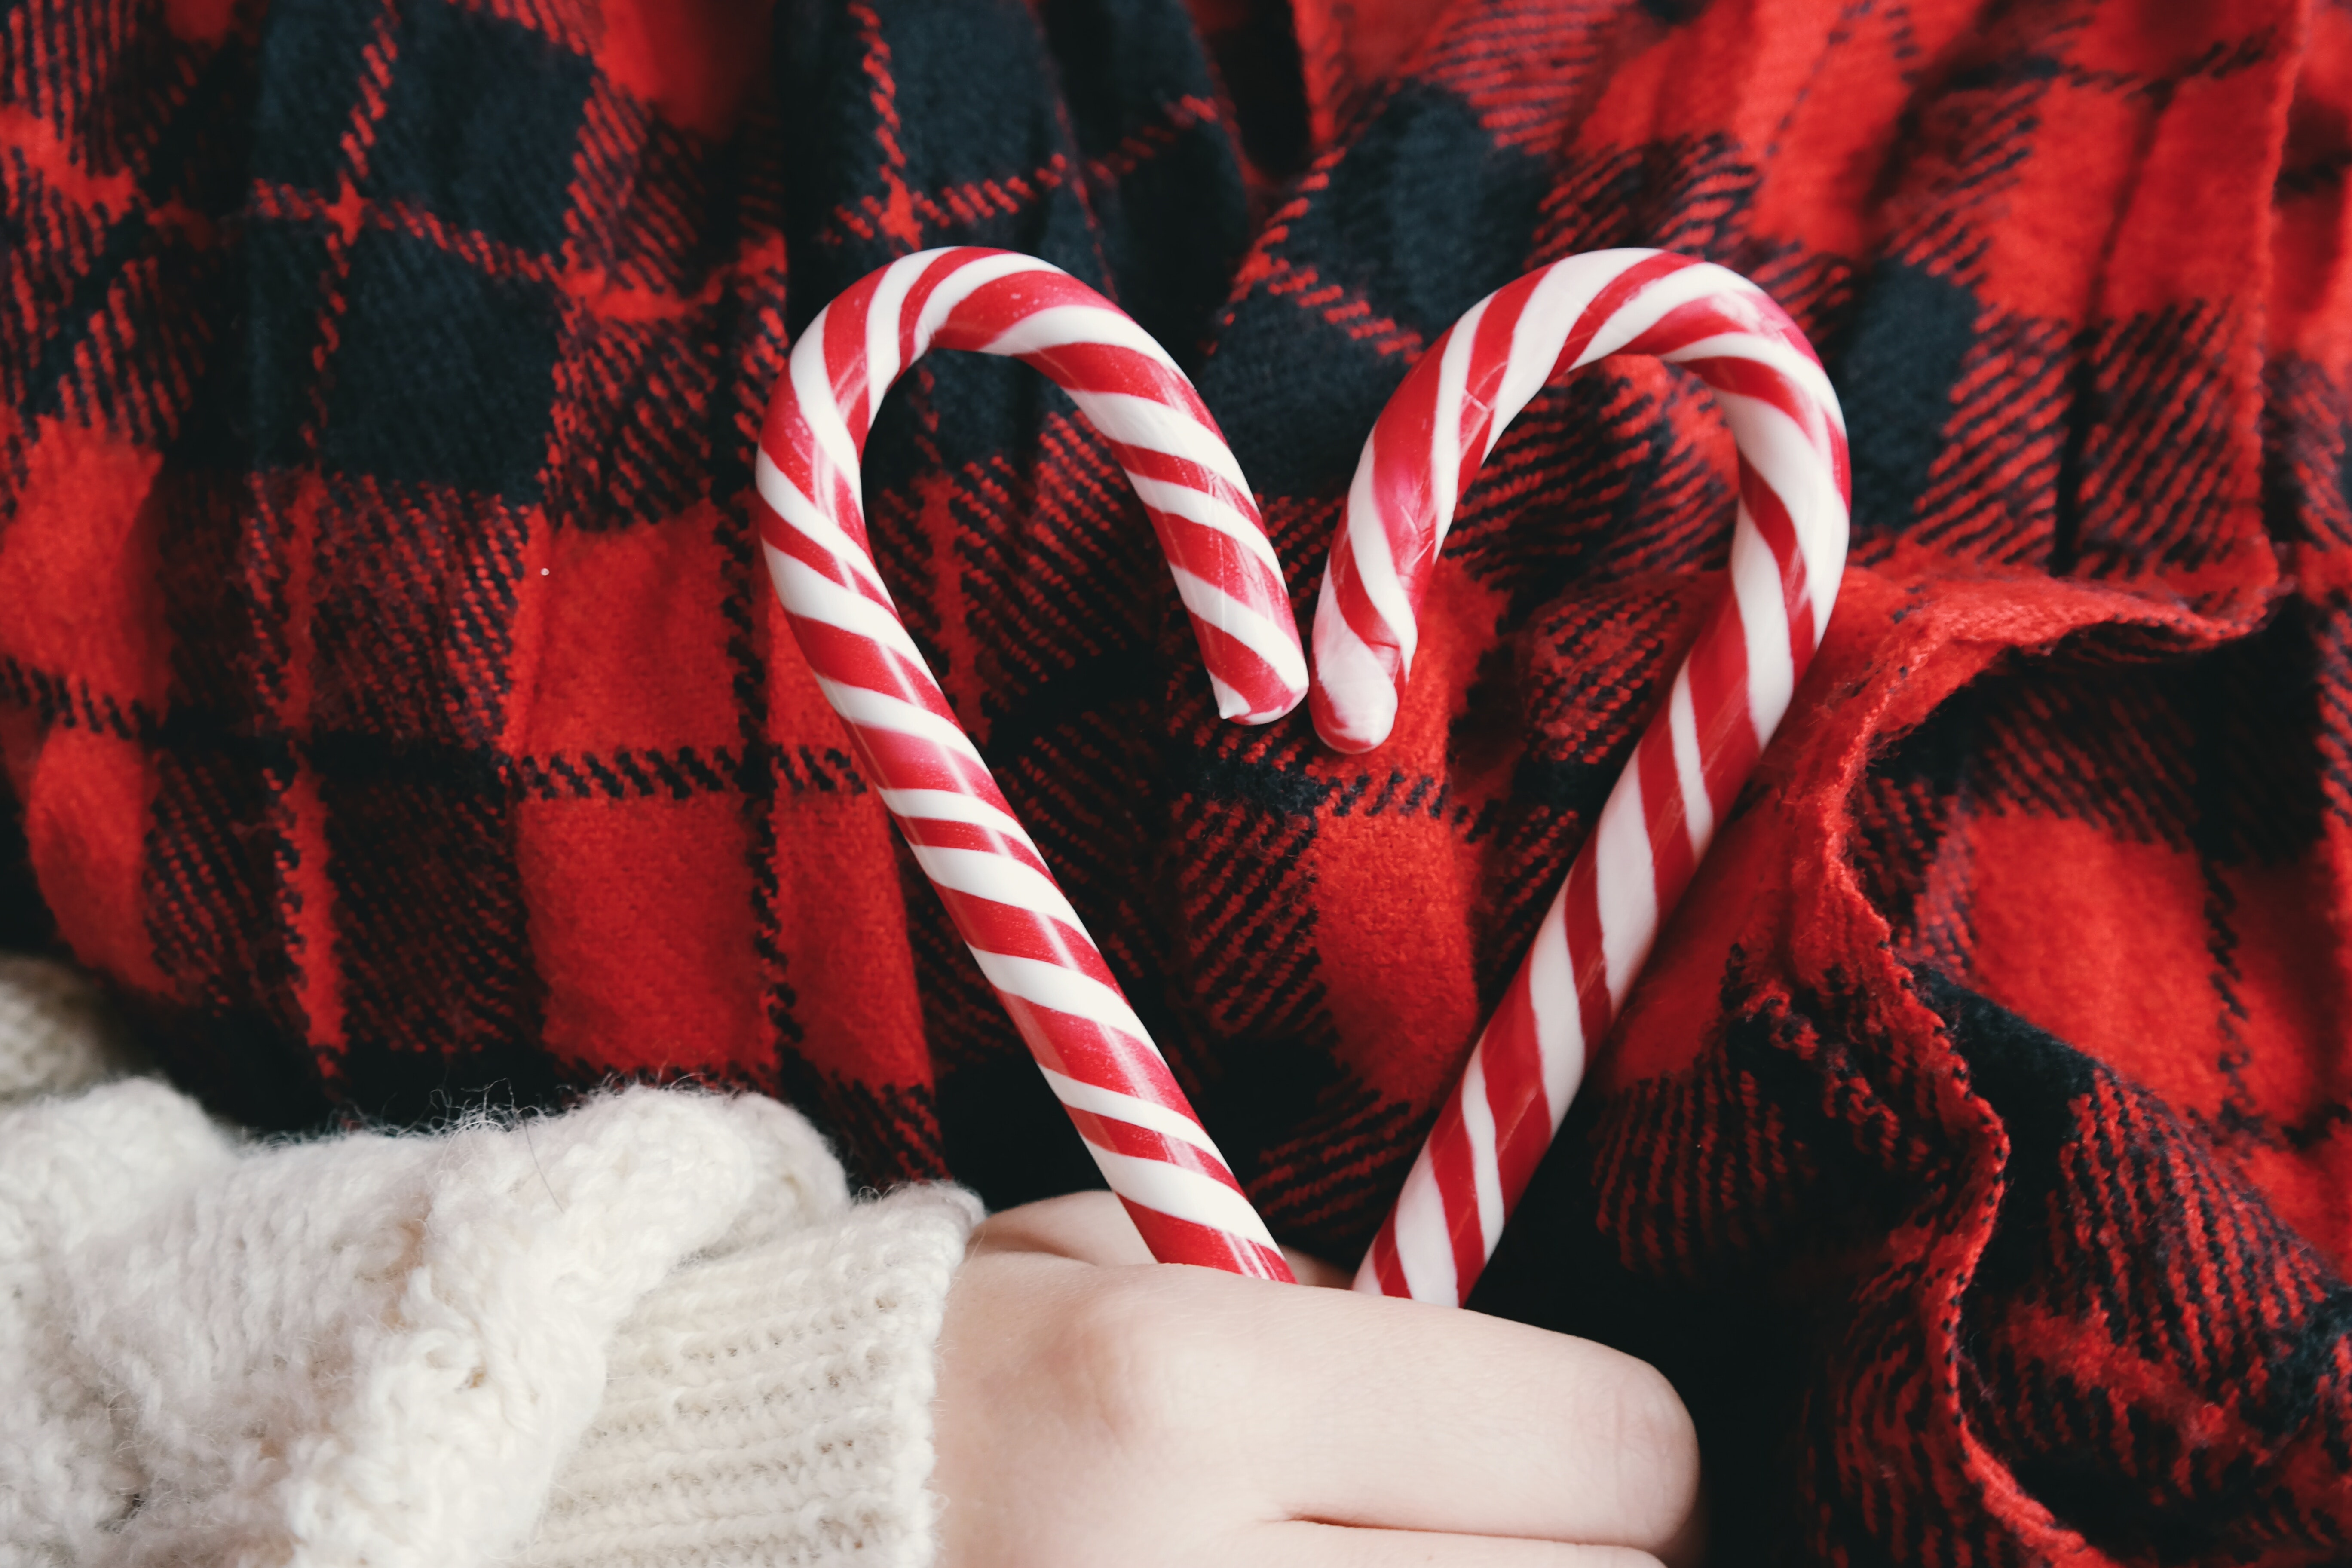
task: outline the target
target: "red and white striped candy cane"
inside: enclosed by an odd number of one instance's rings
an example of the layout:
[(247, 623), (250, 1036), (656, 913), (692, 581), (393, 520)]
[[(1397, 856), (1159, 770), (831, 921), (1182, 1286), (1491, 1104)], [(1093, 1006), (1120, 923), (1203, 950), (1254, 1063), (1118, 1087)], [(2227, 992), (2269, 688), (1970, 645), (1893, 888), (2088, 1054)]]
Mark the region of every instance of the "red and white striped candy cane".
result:
[(1603, 1039), (1655, 938), (1783, 714), (1826, 629), (1847, 551), (1850, 473), (1843, 416), (1831, 384), (1801, 330), (1752, 283), (1721, 268), (1653, 250), (1612, 250), (1573, 257), (1522, 279), (1476, 304), (1433, 347), (1384, 409), (1360, 458), (1317, 608), (1313, 713), (1324, 740), (1344, 752), (1364, 751), (1388, 737), (1414, 646), (1416, 611), (1463, 488), (1507, 424), (1555, 374), (1621, 353), (1648, 354), (1689, 369), (1715, 389), (1738, 447), (1740, 489), (1727, 592), (1676, 674), (1665, 706), (1646, 729), (1421, 1152), (1357, 1277), (1358, 1289), (1456, 1304), (1466, 1297), (1565, 1113), (1591, 1050)]
[(1192, 385), (1152, 338), (1096, 292), (1047, 263), (1014, 253), (968, 247), (917, 253), (870, 274), (833, 300), (800, 337), (767, 413), (755, 470), (770, 574), (809, 663), (920, 864), (1155, 1257), (1286, 1280), (1291, 1273), (950, 707), (903, 624), (872, 560), (860, 495), (860, 456), (876, 411), (895, 377), (932, 346), (1018, 357), (1054, 379), (1108, 437), (1150, 515), (1196, 630), (1222, 714), (1260, 723), (1287, 713), (1306, 693), (1306, 664), (1281, 573), (1244, 479)]

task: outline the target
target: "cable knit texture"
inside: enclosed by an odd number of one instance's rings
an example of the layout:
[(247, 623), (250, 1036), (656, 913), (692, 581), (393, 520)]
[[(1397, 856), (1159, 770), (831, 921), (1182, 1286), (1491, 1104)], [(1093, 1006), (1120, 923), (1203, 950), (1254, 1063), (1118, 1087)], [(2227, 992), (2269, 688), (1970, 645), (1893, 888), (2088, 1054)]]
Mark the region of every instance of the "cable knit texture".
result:
[(478, 1121), (433, 1138), (356, 1133), (310, 1143), (247, 1143), (158, 1081), (99, 1082), (115, 1058), (87, 991), (48, 965), (0, 966), (0, 1563), (320, 1564), (927, 1563), (933, 1554), (929, 1405), (938, 1320), (978, 1205), (953, 1188), (917, 1188), (853, 1205), (838, 1164), (804, 1120), (770, 1100), (638, 1088), (513, 1126)]

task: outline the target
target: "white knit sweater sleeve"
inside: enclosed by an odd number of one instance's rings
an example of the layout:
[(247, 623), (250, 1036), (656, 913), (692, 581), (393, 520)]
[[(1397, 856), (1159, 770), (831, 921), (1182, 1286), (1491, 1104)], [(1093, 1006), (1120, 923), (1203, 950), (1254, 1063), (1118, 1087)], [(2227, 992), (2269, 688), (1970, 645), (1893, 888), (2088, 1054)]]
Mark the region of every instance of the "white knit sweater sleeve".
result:
[(805, 1121), (767, 1100), (640, 1089), (601, 1097), (564, 1115), (415, 1138), (359, 1133), (305, 1142), (246, 1142), (153, 1079), (115, 1077), (101, 1014), (79, 982), (52, 965), (0, 958), (0, 1568), (60, 1564), (415, 1565), (829, 1564), (918, 1568), (933, 1559), (929, 1418), (933, 1351), (949, 1283), (980, 1210), (961, 1190), (924, 1186), (853, 1204), (838, 1165)]

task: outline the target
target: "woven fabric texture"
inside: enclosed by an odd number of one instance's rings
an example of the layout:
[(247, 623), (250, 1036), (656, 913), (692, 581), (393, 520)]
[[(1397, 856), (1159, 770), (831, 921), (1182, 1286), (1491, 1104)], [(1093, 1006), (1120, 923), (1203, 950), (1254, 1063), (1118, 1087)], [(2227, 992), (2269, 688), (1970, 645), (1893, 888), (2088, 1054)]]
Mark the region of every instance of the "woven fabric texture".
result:
[[(549, 1102), (613, 1075), (755, 1086), (808, 1110), (869, 1183), (952, 1173), (1000, 1205), (1093, 1182), (1084, 1153), (855, 766), (759, 572), (747, 504), (755, 425), (793, 332), (847, 282), (920, 246), (974, 242), (1034, 251), (1111, 294), (1192, 368), (1253, 481), (1305, 609), (1360, 446), (1390, 390), (1459, 310), (1535, 264), (1608, 245), (1667, 246), (1755, 276), (1820, 344), (1853, 429), (1856, 548), (1829, 640), (1481, 1288), (1478, 1304), (1621, 1343), (1674, 1375), (1702, 1422), (1726, 1560), (1922, 1563), (2336, 1562), (2352, 1552), (2352, 512), (2351, 9), (2297, 0), (1452, 0), (1441, 8), (1168, 1), (366, 0), (0, 6), (0, 579), (1, 939), (68, 950), (138, 1006), (178, 1080), (253, 1126), (427, 1121), (481, 1099)], [(1656, 364), (1605, 365), (1547, 391), (1501, 441), (1449, 538), (1395, 739), (1360, 759), (1324, 752), (1302, 715), (1259, 731), (1220, 725), (1176, 596), (1117, 468), (1064, 397), (1017, 364), (939, 355), (884, 406), (866, 467), (874, 540), (917, 639), (1277, 1236), (1344, 1260), (1360, 1249), (1721, 577), (1734, 496), (1730, 442), (1703, 388)]]

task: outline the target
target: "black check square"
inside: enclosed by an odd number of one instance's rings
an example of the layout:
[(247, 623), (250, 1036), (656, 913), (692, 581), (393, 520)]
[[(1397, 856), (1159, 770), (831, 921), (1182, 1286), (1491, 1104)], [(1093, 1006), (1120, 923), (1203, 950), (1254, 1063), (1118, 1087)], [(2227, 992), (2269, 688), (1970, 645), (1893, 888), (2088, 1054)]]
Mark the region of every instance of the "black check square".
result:
[(425, 208), (447, 224), (541, 254), (553, 253), (563, 242), (566, 207), (586, 99), (594, 76), (590, 63), (517, 23), (433, 0), (422, 0), (404, 16), (388, 100), (371, 156), (366, 194)]
[(353, 101), (358, 96), (374, 12), (350, 0), (289, 0), (268, 7), (254, 71), (260, 87), (255, 97), (251, 130), (251, 170), (256, 179), (331, 195), (342, 169), (344, 138), (354, 126)]
[(430, 241), (400, 232), (369, 230), (356, 240), (345, 286), (351, 303), (331, 373), (333, 381), (320, 456), (326, 466), (347, 472), (535, 500), (547, 451), (559, 317), (551, 288), (530, 279), (492, 277)]

